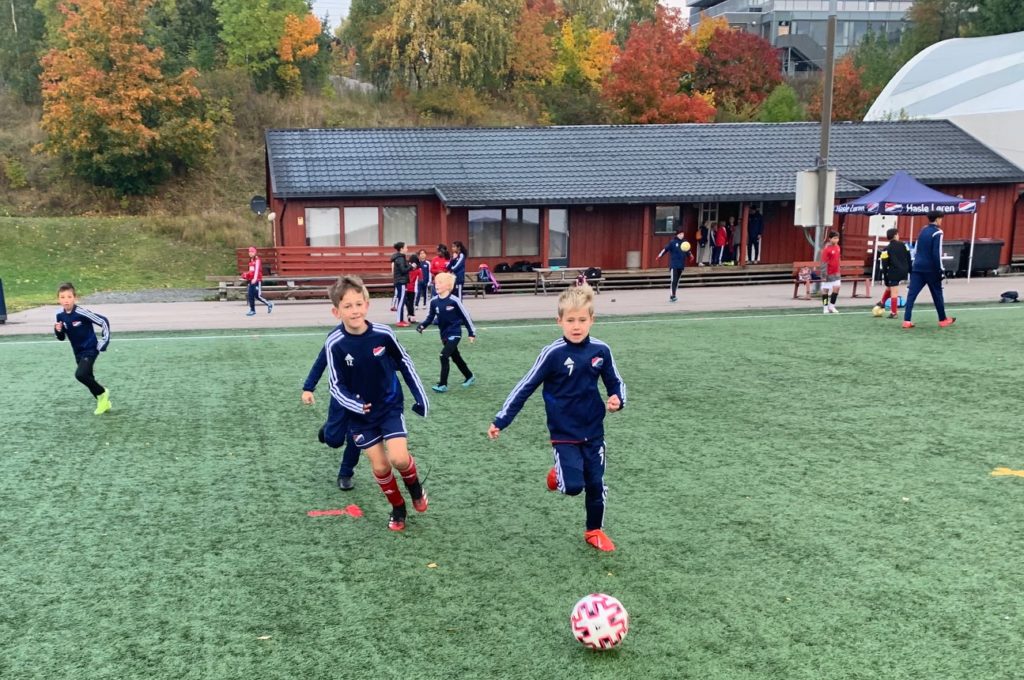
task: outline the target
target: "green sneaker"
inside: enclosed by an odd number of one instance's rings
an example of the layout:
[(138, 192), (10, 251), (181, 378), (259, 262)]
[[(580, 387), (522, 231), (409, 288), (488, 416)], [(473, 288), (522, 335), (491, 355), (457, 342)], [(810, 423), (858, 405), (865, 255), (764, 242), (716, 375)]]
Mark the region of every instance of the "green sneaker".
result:
[(111, 409), (111, 404), (109, 398), (109, 390), (105, 390), (102, 394), (97, 397), (97, 405), (94, 414), (99, 415), (108, 411)]

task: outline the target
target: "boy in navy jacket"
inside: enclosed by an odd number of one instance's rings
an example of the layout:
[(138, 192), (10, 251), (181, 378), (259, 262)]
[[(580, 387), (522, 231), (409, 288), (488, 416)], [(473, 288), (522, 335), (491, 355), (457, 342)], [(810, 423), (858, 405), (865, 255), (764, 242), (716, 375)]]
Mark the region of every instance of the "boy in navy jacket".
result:
[(956, 321), (955, 317), (946, 318), (942, 285), (943, 276), (942, 253), (943, 233), (941, 227), (943, 212), (930, 212), (927, 216), (930, 223), (919, 233), (912, 265), (902, 327), (907, 329), (915, 327), (911, 318), (914, 301), (926, 285), (931, 294), (939, 320), (939, 327), (951, 326)]
[[(100, 352), (106, 351), (110, 337), (109, 323), (107, 318), (77, 305), (75, 287), (70, 283), (62, 283), (58, 289), (58, 299), (63, 311), (57, 312), (54, 327), (54, 334), (59, 341), (68, 340), (72, 348), (77, 366), (75, 374), (76, 379), (87, 387), (97, 402), (95, 416), (110, 410), (109, 392), (94, 379), (93, 366)], [(101, 337), (98, 342), (93, 326), (101, 326)]]
[(453, 256), (445, 268), (455, 276), (455, 283), (453, 289), (455, 297), (462, 298), (465, 279), (467, 253), (465, 245), (460, 241), (454, 241), (452, 245), (453, 249)]
[(684, 237), (685, 229), (678, 229), (675, 237), (658, 253), (657, 260), (667, 253), (669, 256), (669, 263), (671, 275), (670, 282), (670, 302), (676, 302), (678, 283), (686, 264), (687, 257), (692, 257)]
[(398, 470), (409, 492), (416, 512), (426, 512), (428, 505), (427, 496), (419, 480), (415, 461), (409, 453), (404, 416), (404, 398), (397, 374), (401, 373), (414, 399), (413, 413), (426, 417), (428, 409), (427, 396), (411, 359), (388, 326), (369, 322), (366, 318), (369, 306), (369, 294), (361, 279), (354, 276), (342, 276), (328, 290), (334, 316), (342, 322), (329, 335), (324, 347), (332, 397), (325, 432), (334, 430), (342, 417), (348, 418), (348, 433), (354, 442), (369, 458), (375, 478), (392, 507), (388, 527), (395, 531), (404, 530), (407, 513), (404, 499), (397, 485), (393, 470)]
[[(605, 465), (604, 421), (605, 411), (619, 411), (626, 403), (626, 388), (618, 372), (608, 345), (589, 336), (594, 319), (593, 290), (587, 285), (567, 289), (560, 295), (558, 303), (558, 323), (563, 331), (563, 337), (544, 348), (530, 370), (513, 389), (487, 431), (490, 439), (496, 439), (501, 431), (509, 426), (536, 388), (543, 385), (543, 394), (555, 465), (547, 474), (548, 489), (575, 496), (585, 490), (586, 520), (585, 541), (598, 550), (613, 551), (616, 547), (602, 530), (607, 489), (603, 480)], [(603, 401), (597, 386), (599, 376), (609, 396)]]
[[(345, 409), (334, 409), (334, 418), (329, 420), (320, 429), (318, 433), (318, 440), (332, 448), (339, 448), (345, 444), (345, 450), (342, 456), (337, 478), (337, 485), (340, 490), (346, 491), (354, 489), (353, 476), (355, 467), (358, 463), (360, 450), (348, 434), (348, 420)], [(315, 403), (314, 391), (327, 366), (326, 349), (322, 348), (304, 383), (301, 398), (304, 404), (311, 405)]]
[(455, 282), (455, 276), (449, 272), (441, 272), (435, 278), (436, 296), (431, 299), (428, 315), (424, 321), (416, 327), (417, 332), (421, 333), (437, 319), (443, 346), (440, 356), (441, 370), (439, 382), (431, 388), (436, 392), (446, 392), (450, 366), (449, 359), (454, 362), (464, 377), (463, 387), (470, 387), (475, 381), (474, 375), (462, 357), (458, 349), (462, 334), (462, 326), (466, 325), (470, 343), (475, 342), (476, 334), (470, 315), (459, 298), (451, 295)]

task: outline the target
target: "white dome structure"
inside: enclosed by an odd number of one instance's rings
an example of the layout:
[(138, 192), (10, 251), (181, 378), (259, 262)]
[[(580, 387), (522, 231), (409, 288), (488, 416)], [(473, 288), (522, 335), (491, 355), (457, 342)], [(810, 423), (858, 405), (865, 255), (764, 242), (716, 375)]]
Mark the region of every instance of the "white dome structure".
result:
[(1018, 166), (1024, 169), (1024, 36), (1024, 32), (993, 36), (945, 40), (928, 47), (905, 64), (882, 91), (865, 116), (866, 121), (891, 120), (906, 118), (945, 119), (952, 122)]

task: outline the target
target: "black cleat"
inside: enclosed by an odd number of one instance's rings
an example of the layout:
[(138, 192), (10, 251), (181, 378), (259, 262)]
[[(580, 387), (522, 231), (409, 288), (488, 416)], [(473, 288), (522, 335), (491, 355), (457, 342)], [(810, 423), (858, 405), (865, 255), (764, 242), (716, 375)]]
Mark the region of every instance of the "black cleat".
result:
[(344, 491), (348, 491), (354, 489), (354, 484), (352, 476), (343, 476), (339, 475), (337, 479), (337, 485), (340, 490)]

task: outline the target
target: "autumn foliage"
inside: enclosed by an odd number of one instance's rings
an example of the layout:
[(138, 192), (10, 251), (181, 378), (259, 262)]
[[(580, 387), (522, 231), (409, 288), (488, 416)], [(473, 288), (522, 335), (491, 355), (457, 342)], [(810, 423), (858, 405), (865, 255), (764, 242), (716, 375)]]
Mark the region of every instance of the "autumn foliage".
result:
[(750, 119), (775, 87), (782, 82), (781, 67), (775, 49), (764, 39), (756, 35), (726, 27), (717, 29), (700, 51), (694, 76), (694, 87), (700, 91), (714, 92), (716, 106), (721, 107), (744, 119)]
[[(853, 55), (848, 54), (836, 62), (834, 76), (831, 121), (861, 121), (879, 93), (878, 89), (865, 89), (863, 82), (863, 69), (855, 65)], [(817, 119), (821, 118), (822, 97), (820, 90), (812, 98), (807, 107), (809, 115)]]
[(64, 47), (50, 50), (42, 59), (43, 129), (49, 134), (44, 149), (51, 154), (67, 158), (74, 171), (98, 185), (112, 187), (124, 194), (144, 193), (179, 169), (198, 164), (212, 148), (213, 125), (195, 114), (200, 94), (193, 82), (198, 73), (192, 68), (171, 79), (161, 74), (162, 51), (143, 44), (141, 21), (151, 0), (79, 0), (74, 4), (62, 4)]
[(697, 52), (683, 41), (685, 30), (676, 11), (659, 6), (654, 20), (636, 24), (620, 56), (612, 66), (603, 90), (603, 97), (618, 113), (624, 121), (636, 123), (667, 123), (708, 122), (715, 117), (715, 109), (707, 96), (692, 91), (687, 77), (693, 73), (698, 56)]
[(296, 94), (301, 91), (301, 73), (295, 62), (310, 60), (320, 51), (317, 41), (321, 31), (320, 22), (311, 14), (306, 14), (301, 18), (290, 13), (284, 20), (284, 28), (278, 47), (278, 56), (281, 62), (277, 69), (277, 74), (284, 91), (291, 94)]

